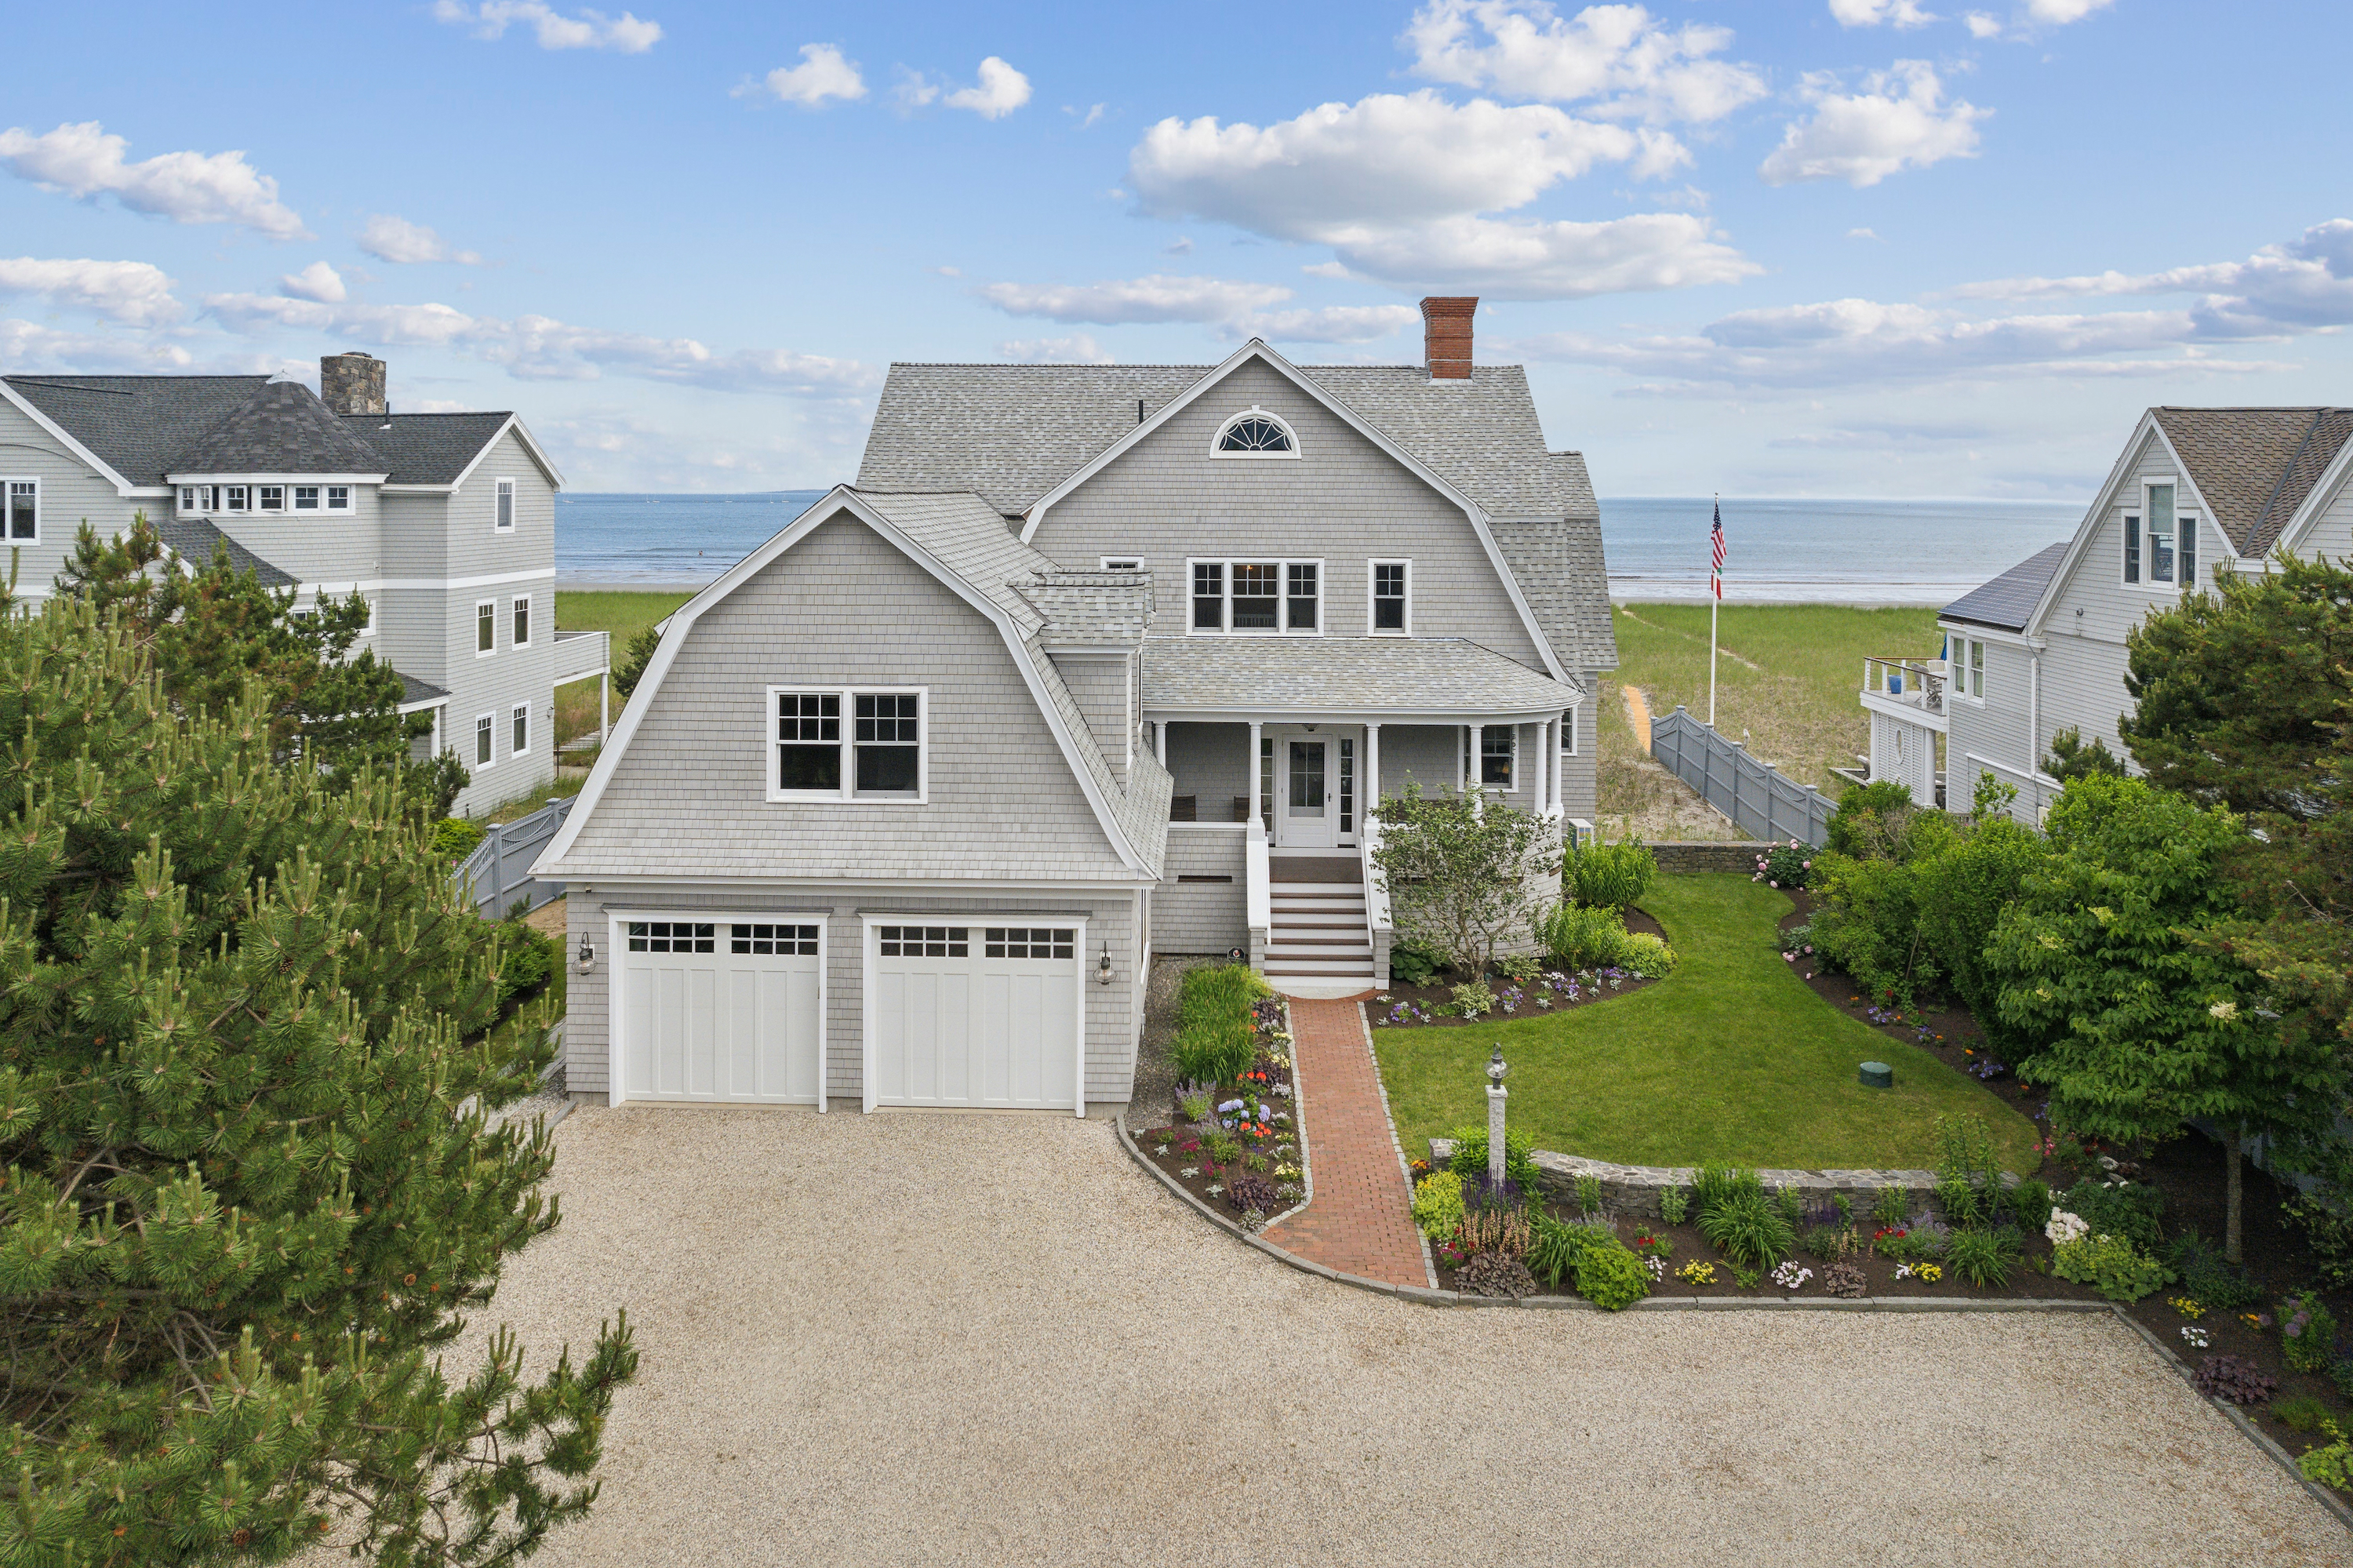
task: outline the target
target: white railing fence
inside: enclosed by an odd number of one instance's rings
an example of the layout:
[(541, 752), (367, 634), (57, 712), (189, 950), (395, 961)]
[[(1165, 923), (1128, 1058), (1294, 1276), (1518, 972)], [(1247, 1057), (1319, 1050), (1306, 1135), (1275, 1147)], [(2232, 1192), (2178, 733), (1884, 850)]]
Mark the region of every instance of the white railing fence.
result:
[(1751, 758), (1740, 744), (1728, 741), (1678, 705), (1672, 714), (1651, 719), (1651, 755), (1750, 837), (1763, 842), (1795, 839), (1812, 847), (1825, 843), (1835, 802), (1817, 789), (1784, 776), (1772, 765)]
[(490, 828), (481, 842), (452, 874), (461, 892), (480, 913), (492, 919), (503, 917), (520, 899), (533, 909), (565, 894), (564, 884), (533, 880), (530, 870), (535, 859), (562, 826), (578, 797), (564, 797), (522, 818)]

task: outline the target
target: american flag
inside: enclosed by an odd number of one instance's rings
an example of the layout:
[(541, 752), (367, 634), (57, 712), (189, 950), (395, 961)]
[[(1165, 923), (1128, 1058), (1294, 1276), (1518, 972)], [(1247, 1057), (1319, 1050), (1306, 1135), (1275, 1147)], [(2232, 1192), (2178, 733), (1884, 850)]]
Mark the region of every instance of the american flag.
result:
[(1722, 597), (1721, 569), (1725, 560), (1725, 542), (1721, 518), (1720, 503), (1716, 503), (1711, 530), (1711, 587), (1716, 599), (1720, 600)]

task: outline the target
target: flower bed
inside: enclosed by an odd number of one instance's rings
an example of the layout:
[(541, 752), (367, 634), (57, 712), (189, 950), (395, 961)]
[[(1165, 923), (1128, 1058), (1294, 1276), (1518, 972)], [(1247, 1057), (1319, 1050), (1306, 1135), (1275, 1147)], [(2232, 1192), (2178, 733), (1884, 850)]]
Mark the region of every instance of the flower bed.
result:
[[(1499, 972), (1484, 979), (1493, 1005), (1466, 1013), (1456, 999), (1462, 978), (1450, 973), (1424, 985), (1392, 985), (1380, 992), (1366, 1010), (1375, 1027), (1460, 1027), (1561, 1012), (1627, 994), (1657, 982), (1615, 966), (1573, 972), (1528, 959), (1529, 978), (1517, 980)], [(1625, 910), (1626, 931), (1665, 938), (1660, 923), (1639, 909)]]
[(1186, 977), (1183, 1006), (1187, 1034), (1219, 1043), (1215, 1050), (1179, 1055), (1197, 1073), (1208, 1061), (1234, 1070), (1178, 1081), (1172, 1105), (1160, 1108), (1161, 1123), (1133, 1133), (1140, 1151), (1193, 1194), (1254, 1231), (1302, 1201), (1304, 1194), (1304, 1157), (1297, 1127), (1287, 1005), (1256, 974), (1245, 969), (1195, 969)]

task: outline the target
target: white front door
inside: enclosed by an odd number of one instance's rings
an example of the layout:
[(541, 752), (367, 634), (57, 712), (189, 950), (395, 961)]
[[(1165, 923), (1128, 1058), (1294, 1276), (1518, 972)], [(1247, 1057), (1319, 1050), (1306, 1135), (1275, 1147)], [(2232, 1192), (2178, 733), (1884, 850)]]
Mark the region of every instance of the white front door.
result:
[(1009, 1108), (1074, 1108), (1079, 1101), (1084, 924), (1070, 918), (934, 915), (870, 917), (865, 934), (865, 1105)]
[(771, 916), (750, 921), (693, 917), (623, 919), (617, 932), (621, 947), (617, 1012), (620, 1099), (746, 1103), (816, 1103), (819, 1097), (823, 923), (808, 916)]
[(1276, 737), (1275, 846), (1288, 848), (1334, 848), (1339, 842), (1337, 828), (1338, 808), (1337, 745), (1329, 732), (1279, 731)]

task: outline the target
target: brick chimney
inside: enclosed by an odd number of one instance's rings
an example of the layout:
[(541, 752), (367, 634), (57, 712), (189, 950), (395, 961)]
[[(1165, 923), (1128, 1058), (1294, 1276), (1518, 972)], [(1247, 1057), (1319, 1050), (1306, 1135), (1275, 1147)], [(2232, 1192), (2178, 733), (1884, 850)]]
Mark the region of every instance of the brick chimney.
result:
[(1476, 297), (1425, 297), (1419, 303), (1425, 325), (1425, 361), (1431, 379), (1470, 379), (1472, 373), (1472, 320), (1478, 302)]
[(321, 397), (331, 411), (338, 415), (386, 415), (386, 364), (362, 351), (347, 351), (340, 355), (321, 357)]

